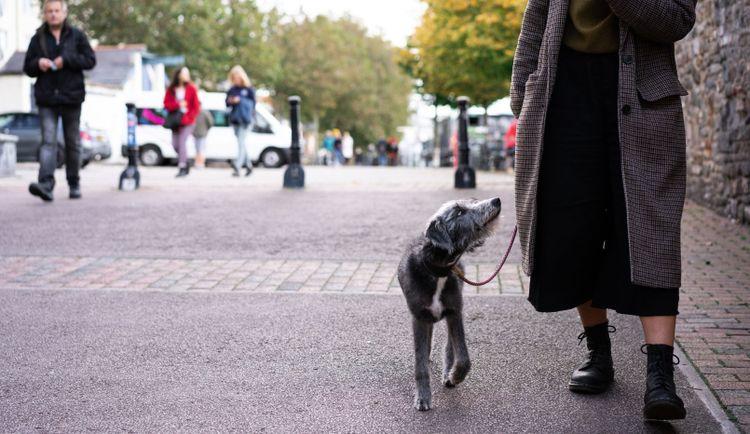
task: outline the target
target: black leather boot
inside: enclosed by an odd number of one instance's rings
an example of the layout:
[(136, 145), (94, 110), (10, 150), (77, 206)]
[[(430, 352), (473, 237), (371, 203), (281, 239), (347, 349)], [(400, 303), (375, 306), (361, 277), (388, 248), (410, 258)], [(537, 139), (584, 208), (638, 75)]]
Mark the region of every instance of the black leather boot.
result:
[(52, 190), (53, 190), (53, 186), (43, 183), (31, 183), (29, 186), (29, 191), (31, 194), (40, 198), (46, 202), (52, 202), (54, 198)]
[(644, 418), (648, 420), (670, 420), (683, 419), (687, 416), (683, 401), (677, 396), (674, 380), (673, 347), (666, 345), (654, 345), (646, 344), (640, 349), (648, 356), (647, 372), (647, 386), (644, 398)]
[(72, 199), (79, 199), (82, 197), (81, 190), (79, 185), (70, 185), (69, 188), (69, 198)]
[(178, 178), (187, 176), (189, 173), (189, 168), (187, 167), (180, 167), (177, 175), (175, 176)]
[(589, 352), (587, 357), (583, 364), (576, 370), (572, 374), (569, 384), (569, 389), (576, 393), (597, 394), (606, 391), (613, 381), (614, 377), (613, 361), (611, 354), (611, 342), (609, 337), (610, 327), (614, 333), (615, 329), (614, 326), (610, 326), (608, 322), (590, 327), (585, 327), (585, 331), (579, 335), (579, 342), (585, 338)]

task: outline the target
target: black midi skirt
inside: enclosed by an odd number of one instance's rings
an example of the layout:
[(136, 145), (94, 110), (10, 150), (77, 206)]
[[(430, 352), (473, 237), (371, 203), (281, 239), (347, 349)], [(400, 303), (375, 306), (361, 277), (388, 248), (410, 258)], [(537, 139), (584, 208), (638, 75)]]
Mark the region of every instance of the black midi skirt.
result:
[(618, 54), (588, 54), (561, 47), (556, 80), (547, 115), (537, 198), (538, 211), (535, 238), (535, 260), (530, 283), (529, 300), (539, 312), (552, 312), (570, 309), (590, 301), (594, 307), (612, 309), (623, 314), (646, 316), (676, 315), (678, 311), (679, 288), (655, 288), (633, 284), (631, 280), (625, 195), (623, 186), (618, 127)]

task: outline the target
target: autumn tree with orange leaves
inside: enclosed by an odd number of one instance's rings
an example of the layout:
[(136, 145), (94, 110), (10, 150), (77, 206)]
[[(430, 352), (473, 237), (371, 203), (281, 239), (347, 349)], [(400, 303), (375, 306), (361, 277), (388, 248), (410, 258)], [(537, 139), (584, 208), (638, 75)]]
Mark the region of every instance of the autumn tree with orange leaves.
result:
[(474, 104), (486, 106), (508, 94), (512, 68), (512, 63), (526, 0), (424, 0), (428, 7), (419, 26), (411, 37), (407, 48), (401, 52), (400, 63), (409, 74), (416, 79), (419, 91), (424, 94), (435, 95), (439, 102), (451, 102), (461, 95), (469, 96)]

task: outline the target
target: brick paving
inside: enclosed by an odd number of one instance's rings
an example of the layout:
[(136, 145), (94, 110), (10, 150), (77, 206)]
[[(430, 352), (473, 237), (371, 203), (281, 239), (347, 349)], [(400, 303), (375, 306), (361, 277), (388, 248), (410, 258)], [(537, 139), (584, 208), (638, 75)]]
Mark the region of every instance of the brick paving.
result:
[[(122, 258), (103, 257), (14, 256), (0, 258), (0, 288), (13, 289), (154, 291), (255, 292), (350, 293), (400, 293), (396, 275), (397, 264), (390, 262), (329, 261), (321, 260), (221, 260)], [(484, 286), (477, 288), (465, 285), (465, 293), (469, 295), (509, 295), (520, 296), (525, 295), (528, 281), (517, 264), (508, 264), (496, 279)], [(495, 263), (466, 264), (467, 277), (474, 280), (488, 276), (494, 271)]]
[(688, 204), (683, 224), (683, 281), (677, 335), (678, 342), (726, 410), (744, 432), (750, 432), (750, 228), (737, 225), (706, 209), (693, 204)]

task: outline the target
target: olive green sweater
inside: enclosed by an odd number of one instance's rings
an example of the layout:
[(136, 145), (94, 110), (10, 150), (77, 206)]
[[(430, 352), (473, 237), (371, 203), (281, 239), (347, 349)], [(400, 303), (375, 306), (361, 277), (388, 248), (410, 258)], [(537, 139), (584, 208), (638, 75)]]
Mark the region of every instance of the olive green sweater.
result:
[(617, 52), (619, 47), (619, 22), (605, 0), (570, 0), (568, 18), (563, 39), (564, 45), (577, 51), (589, 53), (608, 53)]

